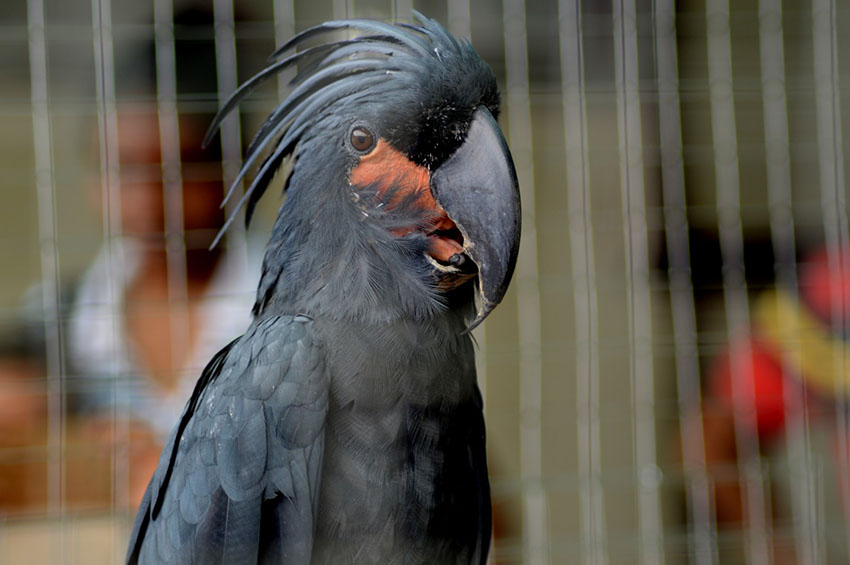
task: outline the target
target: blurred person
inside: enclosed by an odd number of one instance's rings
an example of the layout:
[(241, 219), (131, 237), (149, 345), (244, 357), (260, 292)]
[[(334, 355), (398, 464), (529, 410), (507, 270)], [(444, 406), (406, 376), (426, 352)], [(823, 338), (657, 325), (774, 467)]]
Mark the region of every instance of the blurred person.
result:
[(118, 144), (121, 166), (120, 209), (122, 237), (106, 243), (80, 281), (68, 318), (66, 344), (70, 370), (79, 377), (73, 390), (73, 404), (78, 411), (103, 422), (90, 430), (98, 437), (110, 437), (113, 418), (129, 415), (133, 433), (142, 437), (150, 433), (150, 454), (132, 468), (139, 481), (132, 480), (132, 499), (137, 502), (154, 467), (162, 443), (176, 421), (206, 360), (233, 338), (241, 334), (250, 322), (250, 307), (260, 269), (247, 269), (244, 259), (221, 248), (207, 249), (223, 223), (223, 214), (218, 205), (222, 194), (219, 161), (205, 157), (200, 148), (204, 125), (189, 117), (181, 120), (180, 134), (182, 169), (182, 226), (186, 252), (179, 250), (177, 274), (167, 248), (158, 120), (155, 112), (119, 111)]
[[(753, 301), (750, 326), (745, 332), (737, 332), (709, 367), (702, 405), (703, 430), (706, 462), (710, 473), (714, 474), (714, 497), (716, 520), (722, 528), (738, 528), (745, 523), (748, 509), (740, 480), (719, 469), (724, 465), (729, 469), (738, 462), (738, 438), (758, 446), (760, 455), (770, 453), (789, 437), (787, 432), (807, 420), (831, 435), (831, 453), (836, 480), (824, 485), (838, 499), (844, 499), (848, 471), (844, 458), (850, 446), (842, 447), (849, 431), (841, 429), (850, 386), (850, 345), (847, 341), (850, 310), (850, 245), (833, 251), (822, 248), (806, 256), (800, 265), (797, 291), (779, 286), (760, 293)], [(776, 563), (794, 563), (795, 556), (787, 538), (776, 534), (774, 551)], [(772, 509), (774, 521), (788, 509), (769, 501), (767, 508)], [(845, 520), (850, 508), (844, 507)], [(846, 546), (838, 550), (846, 554)]]
[[(177, 101), (185, 98), (194, 102), (177, 103), (182, 190), (182, 233), (169, 233), (176, 226), (166, 226), (166, 207), (170, 199), (163, 176), (160, 122), (155, 103), (119, 102), (117, 146), (120, 166), (120, 237), (106, 243), (80, 281), (67, 325), (67, 354), (72, 370), (82, 377), (74, 399), (75, 406), (90, 419), (92, 436), (112, 447), (115, 418), (130, 418), (130, 435), (140, 447), (132, 456), (130, 487), (132, 505), (138, 504), (165, 439), (177, 420), (206, 361), (222, 347), (243, 332), (250, 322), (250, 309), (259, 275), (259, 262), (238, 253), (228, 253), (222, 243), (212, 250), (208, 249), (225, 220), (219, 205), (223, 192), (220, 146), (216, 143), (202, 150), (202, 138), (215, 110), (216, 71), (213, 15), (206, 9), (190, 9), (174, 16)], [(156, 52), (152, 41), (117, 69), (116, 88), (143, 96), (156, 93)], [(91, 188), (95, 213), (102, 210), (99, 184)], [(197, 104), (207, 98), (212, 107), (198, 113)]]
[[(124, 407), (133, 417), (147, 421), (160, 436), (168, 433), (194, 384), (198, 367), (202, 368), (209, 350), (214, 352), (244, 330), (250, 319), (248, 314), (259, 269), (252, 276), (242, 257), (224, 252), (221, 246), (209, 251), (208, 247), (223, 224), (223, 214), (218, 205), (222, 192), (218, 160), (203, 160), (200, 143), (204, 129), (190, 119), (181, 120), (181, 159), (183, 163), (182, 225), (185, 245), (176, 276), (171, 270), (165, 230), (163, 185), (161, 180), (158, 125), (156, 113), (125, 111), (119, 114), (118, 144), (121, 164), (120, 208), (122, 237), (106, 243), (81, 279), (69, 316), (67, 341), (69, 358), (74, 369), (89, 376), (129, 376)], [(87, 410), (112, 403), (111, 392), (99, 380), (91, 380), (80, 392), (79, 405)]]
[[(174, 16), (181, 188), (179, 226), (166, 226), (166, 203), (173, 200), (164, 181), (159, 111), (155, 102), (157, 73), (154, 38), (116, 62), (118, 129), (116, 144), (120, 170), (119, 187), (107, 189), (108, 197), (118, 197), (118, 221), (105, 217), (103, 221), (119, 225), (119, 233), (108, 234), (90, 266), (74, 282), (61, 308), (65, 399), (63, 403), (65, 502), (76, 507), (103, 507), (118, 500), (135, 509), (154, 470), (163, 445), (180, 414), (207, 359), (246, 329), (259, 276), (262, 248), (244, 253), (228, 248), (226, 239), (212, 250), (208, 249), (224, 222), (224, 213), (219, 207), (223, 193), (221, 153), (217, 142), (202, 150), (203, 135), (215, 112), (217, 87), (213, 15), (208, 9), (189, 9)], [(47, 412), (43, 395), (35, 403), (18, 403), (23, 377), (0, 389), (0, 408), (10, 403), (25, 413), (20, 422), (35, 421), (42, 434), (35, 443), (43, 446)], [(103, 183), (94, 178), (86, 192), (94, 215), (103, 215)], [(43, 491), (29, 498), (30, 507), (43, 508)], [(97, 156), (99, 139), (91, 128), (92, 155)], [(45, 474), (33, 473), (32, 479), (44, 491)], [(127, 487), (126, 498), (116, 490)]]

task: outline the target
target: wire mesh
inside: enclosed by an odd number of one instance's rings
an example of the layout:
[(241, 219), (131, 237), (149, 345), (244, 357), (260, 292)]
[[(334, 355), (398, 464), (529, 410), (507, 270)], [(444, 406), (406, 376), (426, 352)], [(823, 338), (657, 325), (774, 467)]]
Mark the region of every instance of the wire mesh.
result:
[[(233, 339), (247, 323), (263, 247), (280, 199), (266, 198), (251, 229), (234, 224), (218, 256), (201, 255), (222, 216), (193, 226), (188, 218), (205, 207), (189, 193), (212, 185), (217, 196), (236, 176), (245, 142), (288, 87), (291, 71), (251, 95), (204, 154), (197, 147), (211, 113), (292, 34), (331, 18), (364, 17), (410, 22), (414, 8), (436, 18), (455, 34), (468, 37), (497, 74), (503, 96), (502, 126), (512, 148), (523, 197), (523, 241), (511, 292), (476, 334), (479, 381), (484, 394), (494, 514), (493, 563), (842, 563), (850, 560), (850, 438), (847, 406), (850, 261), (843, 134), (848, 122), (846, 81), (850, 47), (843, 35), (850, 12), (836, 0), (613, 0), (604, 3), (573, 0), (335, 0), (321, 4), (297, 0), (154, 0), (150, 2), (29, 0), (0, 7), (0, 61), (5, 69), (0, 111), (6, 134), (0, 142), (0, 242), (4, 276), (0, 282), (0, 562), (88, 563), (121, 561), (146, 465), (161, 446), (161, 432), (142, 431), (140, 405), (169, 429), (209, 354)], [(141, 220), (154, 222), (156, 237), (133, 230)], [(159, 212), (139, 220), (145, 201)], [(153, 205), (146, 198), (143, 186), (156, 187)]]

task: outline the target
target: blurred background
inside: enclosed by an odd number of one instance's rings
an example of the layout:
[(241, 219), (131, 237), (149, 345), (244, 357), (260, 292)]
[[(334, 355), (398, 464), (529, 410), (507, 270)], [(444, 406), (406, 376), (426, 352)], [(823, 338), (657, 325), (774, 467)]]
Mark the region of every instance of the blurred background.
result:
[(502, 125), (512, 148), (523, 192), (523, 243), (511, 292), (477, 334), (495, 517), (493, 563), (850, 563), (850, 253), (843, 131), (850, 129), (850, 36), (850, 6), (836, 0), (329, 0), (13, 0), (0, 3), (0, 196), (0, 563), (110, 563), (122, 561), (134, 512), (162, 446), (207, 359), (246, 328), (264, 244), (281, 199), (267, 197), (249, 231), (237, 222), (215, 252), (206, 249), (225, 218), (217, 203), (239, 166), (242, 148), (287, 87), (287, 75), (256, 91), (205, 152), (199, 149), (204, 130), (221, 102), (241, 83), (263, 67), (270, 52), (296, 32), (332, 18), (366, 17), (409, 22), (416, 8), (470, 41), (498, 75), (503, 95)]

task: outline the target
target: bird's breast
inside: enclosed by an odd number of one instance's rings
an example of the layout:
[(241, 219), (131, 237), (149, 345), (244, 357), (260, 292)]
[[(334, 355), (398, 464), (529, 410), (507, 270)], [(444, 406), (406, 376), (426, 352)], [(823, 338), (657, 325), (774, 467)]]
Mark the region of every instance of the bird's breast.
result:
[(330, 561), (376, 562), (394, 554), (406, 561), (442, 561), (441, 553), (454, 544), (451, 539), (476, 521), (468, 516), (464, 525), (456, 521), (474, 507), (475, 475), (470, 467), (469, 448), (480, 428), (481, 408), (474, 403), (475, 379), (472, 348), (466, 336), (450, 335), (454, 343), (446, 343), (425, 334), (421, 342), (411, 344), (409, 335), (383, 342), (383, 347), (373, 346), (370, 339), (356, 331), (340, 338), (351, 348), (334, 359), (332, 366), (331, 404), (327, 422), (316, 549)]

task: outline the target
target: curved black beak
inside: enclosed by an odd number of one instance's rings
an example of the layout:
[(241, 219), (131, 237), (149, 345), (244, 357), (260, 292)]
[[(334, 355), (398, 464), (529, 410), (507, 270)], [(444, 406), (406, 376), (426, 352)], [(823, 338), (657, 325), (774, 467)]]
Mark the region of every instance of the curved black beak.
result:
[(498, 125), (488, 109), (480, 107), (475, 112), (465, 140), (455, 153), (431, 174), (431, 189), (434, 197), (458, 227), (464, 239), (464, 253), (470, 257), (478, 269), (476, 315), (467, 332), (478, 326), (503, 298), (514, 270), (519, 246), (521, 225), (521, 208), (518, 182), (510, 151)]

